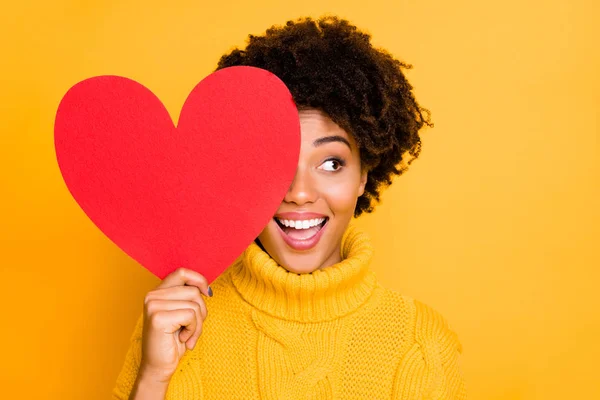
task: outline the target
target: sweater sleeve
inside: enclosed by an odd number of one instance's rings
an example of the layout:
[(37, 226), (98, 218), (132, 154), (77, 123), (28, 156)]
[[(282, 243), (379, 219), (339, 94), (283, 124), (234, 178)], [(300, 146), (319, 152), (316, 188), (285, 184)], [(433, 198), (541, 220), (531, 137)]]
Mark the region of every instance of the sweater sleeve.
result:
[(128, 400), (134, 384), (136, 380), (141, 360), (142, 337), (143, 319), (143, 312), (138, 319), (130, 339), (129, 347), (126, 354), (125, 359), (112, 392), (112, 400)]
[(464, 378), (460, 369), (460, 356), (462, 352), (462, 346), (456, 333), (450, 329), (447, 321), (440, 313), (423, 303), (414, 299), (415, 311), (415, 343), (409, 350), (402, 360), (398, 368), (394, 385), (393, 399), (458, 400), (465, 400), (467, 396)]

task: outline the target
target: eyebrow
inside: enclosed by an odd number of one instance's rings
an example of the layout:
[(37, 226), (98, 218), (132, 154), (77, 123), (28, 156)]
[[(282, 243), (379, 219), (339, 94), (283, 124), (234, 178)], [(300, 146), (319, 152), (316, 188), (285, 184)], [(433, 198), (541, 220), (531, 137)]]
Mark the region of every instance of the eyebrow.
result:
[(351, 149), (351, 147), (349, 141), (345, 138), (341, 136), (335, 135), (333, 136), (329, 136), (323, 137), (316, 139), (313, 143), (314, 147), (317, 147), (327, 143), (335, 142), (339, 142), (344, 143)]

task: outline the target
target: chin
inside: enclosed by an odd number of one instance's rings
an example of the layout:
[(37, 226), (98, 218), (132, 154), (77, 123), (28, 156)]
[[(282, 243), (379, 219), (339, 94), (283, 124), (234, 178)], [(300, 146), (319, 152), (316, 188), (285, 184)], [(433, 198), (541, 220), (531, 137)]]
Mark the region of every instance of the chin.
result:
[[(336, 249), (331, 249), (330, 231), (332, 227), (328, 217), (318, 233), (309, 239), (310, 243), (300, 243), (292, 241), (284, 236), (285, 233), (279, 223), (272, 219), (263, 231), (258, 238), (264, 250), (281, 266), (291, 273), (302, 274), (308, 274), (321, 268), (327, 259), (331, 258), (331, 253)], [(292, 247), (296, 244), (297, 248)]]
[(322, 262), (320, 257), (310, 257), (304, 256), (296, 257), (293, 256), (285, 258), (287, 259), (277, 263), (288, 271), (292, 273), (301, 274), (309, 274), (318, 269)]

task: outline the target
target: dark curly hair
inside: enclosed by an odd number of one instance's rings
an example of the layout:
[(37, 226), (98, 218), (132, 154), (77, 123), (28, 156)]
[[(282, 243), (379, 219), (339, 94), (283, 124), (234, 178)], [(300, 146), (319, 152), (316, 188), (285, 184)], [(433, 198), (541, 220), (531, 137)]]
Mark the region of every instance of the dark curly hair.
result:
[[(280, 78), (288, 87), (298, 108), (315, 108), (321, 110), (343, 129), (353, 136), (359, 149), (362, 168), (369, 172), (364, 194), (358, 198), (354, 216), (372, 212), (375, 204), (380, 201), (380, 191), (391, 184), (393, 175), (401, 175), (412, 161), (418, 157), (421, 149), (421, 142), (418, 132), (424, 125), (433, 126), (429, 119), (429, 111), (419, 106), (402, 71), (413, 67), (396, 59), (385, 50), (374, 48), (370, 42), (370, 34), (360, 31), (346, 20), (333, 16), (327, 16), (314, 20), (309, 17), (287, 22), (285, 26), (273, 26), (262, 36), (249, 35), (247, 46), (243, 51), (237, 48), (222, 56), (216, 69), (241, 65), (257, 67), (270, 71)], [(404, 159), (406, 152), (410, 156), (409, 160)]]

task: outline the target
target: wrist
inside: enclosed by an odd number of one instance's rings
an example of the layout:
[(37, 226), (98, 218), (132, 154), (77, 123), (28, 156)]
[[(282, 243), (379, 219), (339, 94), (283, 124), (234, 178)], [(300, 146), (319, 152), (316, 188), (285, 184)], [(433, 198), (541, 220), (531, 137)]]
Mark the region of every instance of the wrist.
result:
[(146, 383), (156, 385), (156, 386), (167, 385), (170, 381), (172, 374), (164, 371), (165, 370), (156, 370), (142, 364), (139, 369), (138, 376), (138, 380), (143, 381)]
[(147, 400), (161, 400), (165, 399), (169, 383), (170, 376), (153, 371), (146, 368), (140, 367), (140, 369), (130, 395), (129, 400), (136, 400), (140, 399)]

